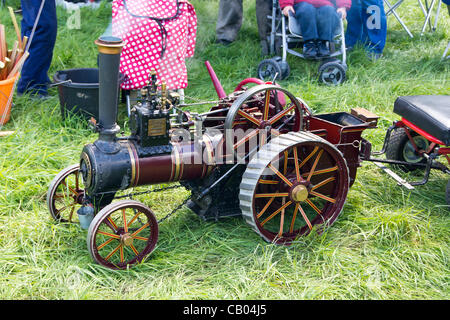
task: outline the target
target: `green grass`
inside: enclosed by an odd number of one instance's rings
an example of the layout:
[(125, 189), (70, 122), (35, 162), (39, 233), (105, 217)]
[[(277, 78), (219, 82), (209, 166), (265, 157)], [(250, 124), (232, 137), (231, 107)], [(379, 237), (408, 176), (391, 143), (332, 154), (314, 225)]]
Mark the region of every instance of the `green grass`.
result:
[[(62, 120), (56, 89), (52, 89), (53, 98), (43, 103), (36, 102), (25, 97), (15, 97), (10, 121), (1, 130), (16, 130), (14, 135), (0, 139), (0, 299), (449, 299), (449, 212), (444, 195), (448, 177), (434, 171), (428, 183), (410, 192), (396, 185), (394, 181), (370, 163), (364, 163), (350, 192), (343, 212), (334, 225), (321, 235), (311, 234), (289, 248), (267, 244), (240, 218), (225, 219), (218, 222), (203, 222), (192, 212), (184, 208), (160, 226), (160, 236), (156, 249), (145, 263), (126, 271), (110, 271), (94, 263), (89, 256), (86, 245), (86, 232), (75, 225), (61, 225), (52, 221), (46, 207), (45, 196), (51, 180), (62, 168), (78, 162), (82, 146), (97, 138), (78, 117)], [(383, 58), (377, 62), (368, 61), (363, 50), (359, 49), (349, 55), (348, 81), (338, 87), (325, 87), (315, 82), (318, 65), (288, 56), (292, 76), (279, 84), (306, 101), (317, 112), (348, 111), (354, 107), (363, 107), (381, 116), (379, 128), (365, 133), (365, 138), (372, 142), (375, 151), (381, 148), (386, 128), (399, 117), (391, 112), (397, 96), (421, 94), (450, 94), (449, 61), (443, 62), (439, 60), (450, 37), (450, 19), (443, 9), (437, 32), (420, 35), (423, 17), (415, 0), (407, 0), (398, 11), (415, 35), (411, 40), (392, 16), (388, 20), (388, 39)], [(241, 79), (254, 76), (260, 57), (255, 15), (254, 1), (245, 0), (245, 20), (237, 41), (227, 48), (214, 44), (218, 1), (194, 1), (199, 23), (197, 47), (195, 57), (187, 61), (189, 80), (186, 96), (208, 100), (217, 98), (204, 66), (205, 59), (211, 62), (226, 91), (231, 92)], [(57, 70), (96, 66), (96, 49), (93, 41), (105, 30), (110, 18), (110, 7), (103, 6), (97, 11), (81, 10), (81, 30), (69, 30), (64, 26), (70, 14), (58, 8), (59, 27), (53, 62), (49, 74), (53, 75)], [(139, 198), (161, 217), (168, 213), (190, 194), (183, 189)], [(0, 19), (9, 31), (10, 47), (14, 36), (7, 10), (1, 9)], [(126, 109), (121, 105), (118, 124), (126, 128)], [(416, 180), (421, 179), (420, 175), (410, 173), (405, 177)]]

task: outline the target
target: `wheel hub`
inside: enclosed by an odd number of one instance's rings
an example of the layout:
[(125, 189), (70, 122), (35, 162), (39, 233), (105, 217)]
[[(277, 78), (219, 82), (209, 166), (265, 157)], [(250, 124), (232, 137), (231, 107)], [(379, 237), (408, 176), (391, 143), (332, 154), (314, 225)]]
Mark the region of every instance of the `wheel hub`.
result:
[(75, 196), (74, 197), (75, 202), (78, 204), (83, 204), (84, 196), (84, 191), (80, 190), (77, 190), (77, 195)]
[(270, 122), (268, 121), (261, 121), (261, 123), (259, 127), (261, 129), (265, 130), (266, 132), (270, 132), (272, 128), (272, 126)]
[(293, 188), (291, 192), (291, 196), (292, 200), (298, 203), (298, 202), (302, 202), (306, 200), (307, 199), (309, 195), (308, 188), (304, 185), (301, 184), (294, 187)]
[(122, 244), (126, 246), (131, 246), (133, 243), (133, 237), (129, 234), (131, 233), (126, 233), (121, 235), (120, 236), (121, 240), (120, 238)]
[[(403, 155), (404, 159), (408, 162), (415, 163), (422, 161), (423, 157), (420, 153), (418, 153), (413, 145), (410, 141), (408, 141), (405, 146), (403, 151)], [(428, 147), (428, 140), (420, 136), (417, 136), (413, 138), (414, 142), (419, 150), (426, 150)]]

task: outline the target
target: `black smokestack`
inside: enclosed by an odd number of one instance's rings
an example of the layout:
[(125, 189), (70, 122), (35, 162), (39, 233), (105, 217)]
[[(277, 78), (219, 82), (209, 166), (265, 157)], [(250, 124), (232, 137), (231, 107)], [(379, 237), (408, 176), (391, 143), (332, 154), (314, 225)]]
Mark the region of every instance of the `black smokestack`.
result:
[(119, 82), (119, 72), (120, 56), (123, 44), (122, 40), (120, 38), (109, 36), (103, 36), (94, 42), (98, 46), (99, 54), (99, 140), (113, 141), (120, 129), (116, 122), (117, 121)]

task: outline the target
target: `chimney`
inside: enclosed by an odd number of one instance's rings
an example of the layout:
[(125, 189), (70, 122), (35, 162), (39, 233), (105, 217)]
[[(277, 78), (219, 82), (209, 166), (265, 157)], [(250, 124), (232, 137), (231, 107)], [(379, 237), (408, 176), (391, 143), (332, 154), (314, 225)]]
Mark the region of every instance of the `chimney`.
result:
[(120, 55), (124, 44), (120, 38), (109, 36), (102, 36), (95, 41), (95, 43), (98, 47), (99, 55), (99, 121), (98, 125), (99, 133), (99, 140), (107, 142), (111, 142), (115, 141), (116, 135), (120, 129), (116, 122), (117, 121), (118, 103), (119, 81), (119, 75)]

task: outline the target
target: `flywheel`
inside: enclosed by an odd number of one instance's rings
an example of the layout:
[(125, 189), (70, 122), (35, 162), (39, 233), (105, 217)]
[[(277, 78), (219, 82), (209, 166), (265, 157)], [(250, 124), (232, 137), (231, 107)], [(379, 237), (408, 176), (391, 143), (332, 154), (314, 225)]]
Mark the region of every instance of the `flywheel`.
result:
[(320, 232), (323, 228), (332, 224), (341, 212), (345, 203), (349, 187), (349, 172), (346, 161), (340, 151), (334, 146), (325, 140), (309, 132), (291, 132), (274, 138), (262, 147), (249, 163), (244, 173), (240, 187), (240, 207), (245, 221), (263, 238), (267, 241), (277, 244), (290, 245), (297, 237), (308, 234), (314, 227)]

